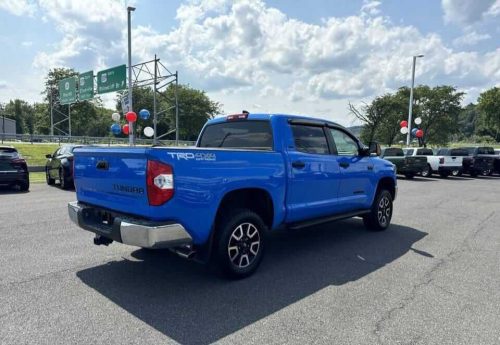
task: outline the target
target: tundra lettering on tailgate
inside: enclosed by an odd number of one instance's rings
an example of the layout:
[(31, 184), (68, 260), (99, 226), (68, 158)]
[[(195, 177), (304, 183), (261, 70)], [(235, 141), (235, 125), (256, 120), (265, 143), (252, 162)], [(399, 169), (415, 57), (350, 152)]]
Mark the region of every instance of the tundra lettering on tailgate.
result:
[(194, 160), (199, 161), (203, 160), (208, 161), (215, 161), (217, 156), (213, 153), (200, 153), (182, 152), (176, 153), (178, 152), (167, 152), (172, 158), (176, 158), (178, 160)]
[(140, 194), (144, 194), (144, 188), (140, 187), (132, 186), (117, 184), (113, 184), (113, 189), (116, 191), (131, 193)]

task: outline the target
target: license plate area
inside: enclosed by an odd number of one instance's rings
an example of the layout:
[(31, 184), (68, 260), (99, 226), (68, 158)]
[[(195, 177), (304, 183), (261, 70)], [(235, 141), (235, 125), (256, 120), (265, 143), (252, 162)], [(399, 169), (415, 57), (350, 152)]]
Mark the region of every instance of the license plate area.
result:
[(115, 220), (115, 216), (111, 213), (107, 211), (99, 209), (90, 208), (86, 208), (83, 212), (83, 216), (85, 223), (101, 229), (111, 231)]

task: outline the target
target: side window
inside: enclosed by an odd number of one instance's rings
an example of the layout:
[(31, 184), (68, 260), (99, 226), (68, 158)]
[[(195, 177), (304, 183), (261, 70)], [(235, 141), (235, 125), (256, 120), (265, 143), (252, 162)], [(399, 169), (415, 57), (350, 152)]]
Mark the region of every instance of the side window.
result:
[(308, 153), (317, 154), (329, 154), (328, 142), (322, 127), (315, 126), (299, 125), (291, 125), (292, 133), (293, 133), (295, 146), (297, 151)]
[(359, 148), (357, 142), (350, 136), (346, 133), (338, 129), (330, 128), (330, 131), (332, 135), (335, 147), (338, 155), (343, 156), (354, 156), (359, 154)]
[(403, 150), (405, 151), (405, 155), (408, 156), (412, 156), (414, 151), (414, 149), (406, 149), (408, 150)]

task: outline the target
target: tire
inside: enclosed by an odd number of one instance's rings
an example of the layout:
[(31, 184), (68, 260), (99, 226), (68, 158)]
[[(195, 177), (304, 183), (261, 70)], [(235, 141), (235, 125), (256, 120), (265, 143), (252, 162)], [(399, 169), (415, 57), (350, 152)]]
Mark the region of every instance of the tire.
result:
[(69, 189), (70, 187), (69, 182), (68, 182), (64, 172), (64, 169), (60, 169), (59, 172), (60, 187), (65, 190)]
[(490, 169), (486, 169), (482, 171), (481, 174), (483, 176), (490, 176), (492, 174), (492, 170)]
[(442, 178), (446, 178), (451, 174), (448, 172), (439, 172), (440, 177)]
[(46, 169), (46, 183), (49, 185), (54, 185), (55, 181), (54, 179), (50, 178), (48, 169)]
[(225, 276), (234, 279), (241, 279), (252, 275), (257, 269), (262, 259), (267, 228), (259, 215), (249, 210), (243, 209), (238, 209), (232, 211), (228, 216), (223, 218), (215, 228), (216, 234), (214, 245), (213, 259), (217, 270)]
[(370, 213), (364, 216), (363, 219), (364, 224), (367, 229), (373, 231), (381, 231), (385, 230), (389, 227), (392, 216), (393, 210), (392, 196), (390, 192), (382, 188), (377, 194), (371, 207)]
[(461, 176), (461, 171), (459, 170), (452, 170), (451, 173), (451, 175), (455, 177), (460, 176)]
[(421, 175), (423, 177), (431, 177), (432, 175), (432, 169), (430, 165), (429, 164), (422, 170)]
[(407, 180), (408, 179), (412, 179), (414, 178), (414, 174), (412, 173), (408, 173), (404, 174)]
[(22, 181), (18, 183), (19, 189), (24, 192), (29, 191), (29, 182), (23, 181)]

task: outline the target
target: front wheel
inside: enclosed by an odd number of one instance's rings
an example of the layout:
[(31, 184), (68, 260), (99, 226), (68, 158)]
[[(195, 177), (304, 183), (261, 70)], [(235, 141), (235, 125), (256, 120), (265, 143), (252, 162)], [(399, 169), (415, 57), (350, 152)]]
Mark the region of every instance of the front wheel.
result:
[(431, 169), (430, 165), (426, 165), (426, 167), (424, 167), (421, 173), (421, 176), (424, 177), (431, 177), (432, 173), (432, 169)]
[(60, 186), (62, 189), (69, 189), (69, 182), (67, 180), (66, 175), (64, 171), (64, 169), (60, 169), (62, 170), (59, 170), (59, 174)]
[(262, 259), (267, 228), (259, 215), (249, 210), (241, 209), (233, 211), (228, 217), (221, 220), (217, 226), (216, 231), (217, 231), (214, 254), (215, 263), (220, 271), (226, 276), (235, 279), (239, 279), (247, 277), (254, 273), (258, 267)]
[(52, 185), (56, 182), (55, 181), (54, 179), (50, 177), (49, 171), (50, 170), (46, 169), (46, 182), (48, 185)]
[(370, 213), (364, 216), (363, 221), (366, 228), (373, 231), (382, 231), (387, 229), (390, 223), (392, 217), (393, 205), (393, 201), (392, 196), (390, 192), (386, 190), (380, 190), (376, 196), (371, 208)]

